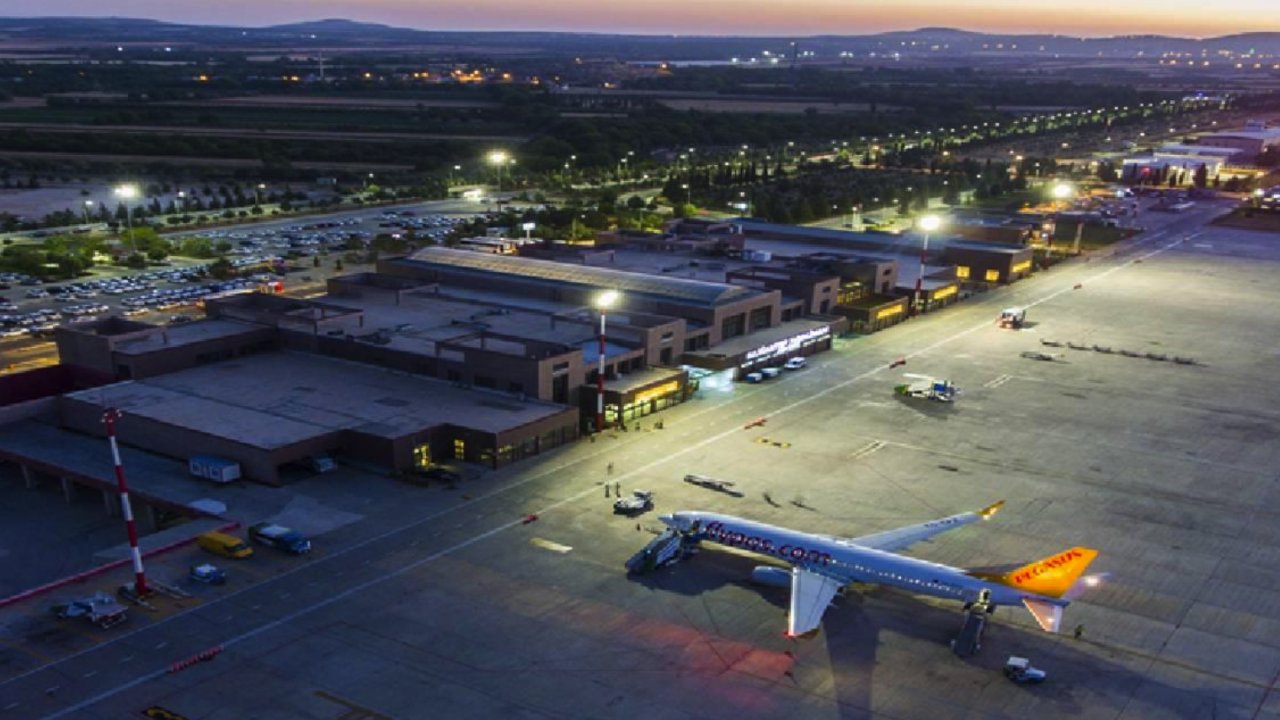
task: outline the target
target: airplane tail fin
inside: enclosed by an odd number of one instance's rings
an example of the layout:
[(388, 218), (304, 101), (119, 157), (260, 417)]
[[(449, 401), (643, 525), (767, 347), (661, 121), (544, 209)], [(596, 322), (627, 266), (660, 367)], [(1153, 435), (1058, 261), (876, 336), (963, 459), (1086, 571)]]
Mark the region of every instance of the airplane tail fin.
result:
[(1097, 550), (1081, 547), (1076, 547), (1028, 564), (992, 579), (996, 582), (1035, 594), (1055, 598), (1071, 599), (1068, 595), (1074, 592), (1073, 597), (1088, 588), (1088, 583), (1077, 592), (1074, 587), (1080, 577), (1098, 554)]

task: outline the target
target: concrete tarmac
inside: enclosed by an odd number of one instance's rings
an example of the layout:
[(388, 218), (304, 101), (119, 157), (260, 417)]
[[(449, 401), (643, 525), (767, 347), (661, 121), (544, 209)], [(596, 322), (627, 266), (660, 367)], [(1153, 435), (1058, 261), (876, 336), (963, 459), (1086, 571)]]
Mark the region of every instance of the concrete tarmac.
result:
[[(663, 414), (665, 430), (651, 427), (576, 445), (488, 476), (467, 491), (393, 512), (316, 538), (316, 558), (278, 562), (255, 583), (226, 589), (53, 661), (0, 662), (0, 718), (127, 718), (154, 704), (191, 718), (922, 718), (1280, 718), (1280, 601), (1280, 489), (1276, 482), (1280, 429), (1274, 386), (1280, 257), (1274, 236), (1204, 227), (1210, 209), (1198, 207), (1104, 256), (1077, 261), (870, 337), (844, 341), (800, 370), (763, 384), (703, 388), (701, 397)], [(1008, 500), (996, 518), (912, 548), (911, 555), (965, 567), (1021, 564), (1079, 544), (1102, 551), (1092, 569), (1114, 573), (1110, 583), (1067, 609), (1065, 627), (1083, 626), (1082, 636), (1044, 634), (1022, 608), (1001, 608), (990, 622), (980, 655), (958, 660), (946, 646), (963, 621), (957, 605), (859, 585), (831, 607), (817, 638), (785, 639), (786, 591), (747, 584), (755, 558), (708, 549), (681, 565), (629, 579), (621, 564), (656, 531), (655, 512), (636, 520), (613, 516), (601, 488), (606, 479), (655, 491), (657, 510), (710, 509), (821, 533), (855, 536)], [(950, 379), (963, 390), (954, 406), (898, 399), (891, 390), (906, 371)], [(1025, 655), (1050, 675), (1041, 687), (1013, 686), (998, 671), (1010, 654)], [(684, 484), (689, 472), (736, 481), (740, 499)], [(1028, 306), (1029, 327), (1017, 332), (994, 327), (1000, 308)], [(169, 664), (211, 647), (224, 648), (215, 659), (169, 674)], [(1058, 355), (1052, 362), (1022, 358), (1028, 349)]]

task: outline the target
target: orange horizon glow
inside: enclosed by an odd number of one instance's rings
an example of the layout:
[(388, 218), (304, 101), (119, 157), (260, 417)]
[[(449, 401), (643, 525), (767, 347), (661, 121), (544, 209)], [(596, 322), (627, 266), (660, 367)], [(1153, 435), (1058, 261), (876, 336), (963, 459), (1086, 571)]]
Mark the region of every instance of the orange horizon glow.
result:
[(198, 5), (159, 0), (9, 0), (6, 16), (55, 16), (66, 15), (136, 17), (189, 23), (257, 26), (331, 18), (342, 18), (425, 30), (554, 31), (616, 34), (742, 35), (751, 36), (858, 35), (926, 27), (944, 27), (987, 32), (1096, 36), (1151, 34), (1204, 37), (1245, 32), (1280, 31), (1275, 0), (1237, 0), (1219, 5), (1189, 0), (1129, 0), (1123, 4), (1108, 0), (956, 0), (950, 3), (931, 0), (800, 0), (781, 3), (774, 0), (652, 0), (642, 3), (631, 0), (474, 0), (462, 4), (446, 0), (228, 0)]

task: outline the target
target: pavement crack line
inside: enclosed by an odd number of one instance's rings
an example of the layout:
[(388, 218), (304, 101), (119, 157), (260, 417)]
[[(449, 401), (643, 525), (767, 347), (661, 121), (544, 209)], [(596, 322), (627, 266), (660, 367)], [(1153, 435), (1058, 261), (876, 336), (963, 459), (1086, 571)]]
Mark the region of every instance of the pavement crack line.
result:
[[(501, 524), (404, 566), (351, 587), (332, 596), (223, 641), (223, 647), (229, 649), (311, 613), (328, 607), (345, 599), (505, 532), (526, 525), (523, 516)], [(167, 674), (168, 665), (45, 716), (50, 719), (66, 717)], [(732, 436), (740, 434), (741, 430), (736, 423), (729, 428), (682, 449), (615, 476), (620, 480), (643, 473)], [(774, 410), (775, 417), (797, 409), (885, 371), (887, 367), (877, 366)], [(1194, 234), (1162, 246), (1090, 276), (1079, 282), (1095, 282), (1180, 245)], [(422, 525), (466, 505), (461, 505), (442, 510), (407, 526), (392, 530), (326, 557), (330, 560)], [(990, 327), (991, 323), (985, 320), (903, 356), (907, 358), (917, 357)], [(539, 516), (597, 493), (598, 488), (593, 485), (532, 512)], [(543, 473), (526, 480), (500, 487), (467, 503), (491, 498), (550, 474)], [(1023, 306), (1030, 308), (1037, 306), (1074, 291), (1074, 284), (1067, 285)], [(154, 628), (186, 613), (180, 613), (116, 639), (116, 643), (133, 634)], [(47, 665), (4, 682), (0, 688), (51, 667)], [(311, 563), (276, 577), (277, 580), (315, 565)], [(54, 665), (103, 647), (98, 646), (61, 660)], [(219, 602), (255, 588), (251, 586), (221, 598)]]

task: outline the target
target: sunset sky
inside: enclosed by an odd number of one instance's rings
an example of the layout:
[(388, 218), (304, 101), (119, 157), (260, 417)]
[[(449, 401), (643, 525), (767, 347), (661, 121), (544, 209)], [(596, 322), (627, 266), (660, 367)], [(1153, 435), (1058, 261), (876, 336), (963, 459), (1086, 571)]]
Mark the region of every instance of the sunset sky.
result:
[(261, 25), (327, 18), (346, 18), (424, 29), (499, 30), (549, 30), (659, 34), (774, 35), (858, 34), (941, 25), (976, 30), (1092, 35), (1158, 33), (1197, 37), (1263, 30), (1280, 31), (1280, 15), (1275, 12), (1279, 0), (1233, 0), (1224, 4), (1197, 0), (1003, 0), (765, 0), (200, 0), (7, 0), (0, 11), (4, 16), (108, 15), (210, 24)]

